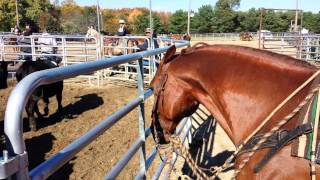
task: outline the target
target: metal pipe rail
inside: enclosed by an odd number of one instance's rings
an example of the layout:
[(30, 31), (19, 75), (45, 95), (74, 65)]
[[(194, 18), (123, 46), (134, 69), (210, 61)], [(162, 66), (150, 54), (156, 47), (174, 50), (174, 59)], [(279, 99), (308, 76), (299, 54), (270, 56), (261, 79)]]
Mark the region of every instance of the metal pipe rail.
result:
[[(186, 139), (187, 138), (192, 126), (190, 116), (189, 118), (185, 118), (182, 120), (177, 128), (175, 133), (180, 136), (181, 139), (184, 144)], [(152, 178), (152, 180), (158, 180), (165, 166), (168, 162), (167, 161), (169, 160), (167, 156), (166, 155), (163, 159), (163, 161), (159, 164), (157, 169)], [(169, 165), (169, 171), (165, 174), (164, 179), (169, 179), (170, 169), (175, 165), (177, 158), (177, 153), (175, 152), (172, 157), (171, 162)], [(141, 174), (140, 174), (134, 179), (141, 179)], [(185, 128), (185, 131), (183, 135), (182, 132), (184, 130)]]
[[(124, 56), (131, 51), (138, 50), (138, 47), (129, 47), (128, 42), (131, 40), (141, 40), (148, 41), (149, 47), (148, 49), (152, 49), (149, 40), (146, 36), (100, 36), (100, 38), (80, 36), (51, 35), (47, 35), (44, 37), (41, 35), (22, 36), (12, 35), (0, 35), (0, 59), (19, 61), (20, 58), (29, 57), (35, 60), (39, 57), (48, 56), (58, 57), (62, 58), (62, 65), (65, 66), (104, 58), (108, 57), (108, 58), (112, 57), (113, 50), (121, 51)], [(78, 76), (81, 77), (88, 78), (90, 85), (91, 83), (91, 79), (97, 79), (96, 83), (99, 87), (101, 81), (102, 83), (105, 78), (113, 79), (115, 77), (109, 74), (125, 74), (125, 76), (114, 76), (118, 79), (129, 81), (133, 80), (130, 74), (136, 75), (135, 68), (135, 63), (133, 68), (127, 63), (119, 66), (119, 68), (109, 68), (91, 75), (85, 76)], [(57, 48), (57, 52), (50, 54), (43, 54), (42, 51), (43, 45), (37, 43), (39, 38), (53, 38), (57, 41), (57, 45), (46, 45), (45, 48)], [(154, 63), (153, 57), (149, 57), (144, 60), (148, 61), (149, 66), (144, 66), (147, 70), (145, 74), (145, 82), (149, 83), (154, 74), (154, 68), (147, 69)], [(109, 45), (104, 41), (107, 39), (120, 42), (118, 46)], [(31, 44), (25, 44), (21, 43), (22, 39), (27, 39)], [(19, 49), (30, 49), (30, 51), (24, 52)], [(20, 42), (17, 44), (10, 44), (13, 42)], [(17, 39), (13, 41), (10, 39)]]
[[(134, 46), (130, 47), (128, 43), (132, 40), (141, 40), (146, 41), (148, 45), (148, 49), (152, 49), (151, 46), (150, 39), (145, 36), (105, 36), (101, 37), (100, 41), (104, 42), (109, 39), (110, 40), (111, 40), (109, 44), (107, 43), (98, 43), (102, 45), (101, 57), (112, 57), (116, 56), (112, 54), (114, 50), (119, 51), (124, 55), (129, 54), (131, 50), (132, 51), (137, 51), (139, 50), (138, 46)], [(107, 79), (115, 79), (127, 81), (136, 81), (133, 79), (131, 79), (131, 75), (136, 75), (135, 69), (136, 67), (136, 63), (128, 64), (130, 63), (120, 64), (117, 68), (110, 68), (106, 69), (103, 73), (104, 73), (103, 77)], [(144, 65), (147, 61), (148, 65), (149, 66), (143, 66), (146, 70), (144, 74), (146, 78), (144, 79), (146, 84), (147, 83), (151, 83), (150, 82), (154, 74), (153, 69), (154, 68), (148, 68), (154, 63), (153, 58), (154, 57), (144, 58)], [(113, 42), (118, 42), (118, 45), (110, 45), (114, 43), (110, 43)], [(111, 76), (116, 74), (123, 74), (119, 76)]]
[[(191, 126), (191, 122), (190, 118), (184, 118), (179, 124), (175, 132), (182, 140), (184, 143), (187, 136), (190, 131), (192, 124)], [(155, 157), (158, 152), (156, 146), (149, 155), (147, 159), (146, 160), (146, 168), (147, 170), (150, 166)], [(161, 174), (162, 171), (167, 160), (167, 157), (164, 157), (162, 162), (159, 165), (156, 172), (153, 176), (153, 179), (158, 179)], [(134, 179), (138, 180), (143, 179), (144, 176), (144, 172), (139, 172)], [(111, 176), (111, 172), (110, 174), (108, 174), (106, 179), (114, 179), (115, 177), (116, 176)], [(185, 128), (185, 131), (183, 135), (182, 132), (184, 130)], [(169, 171), (166, 175), (167, 177), (168, 175)], [(146, 132), (146, 137), (148, 136)], [(187, 123), (190, 122), (189, 124)], [(175, 164), (174, 162), (173, 165)]]
[[(115, 113), (110, 116), (102, 122), (85, 134), (78, 139), (72, 142), (72, 143), (52, 157), (35, 168), (30, 172), (31, 179), (45, 179), (74, 157), (75, 154), (85, 147), (100, 135), (115, 124), (117, 121), (123, 117), (129, 112), (139, 105), (143, 100), (143, 98), (139, 97)], [(139, 144), (135, 145), (136, 150), (140, 144), (141, 146), (142, 140), (139, 139)]]
[[(9, 97), (5, 114), (4, 127), (6, 138), (8, 152), (11, 159), (15, 159), (26, 152), (26, 149), (23, 137), (23, 128), (22, 114), (27, 101), (34, 90), (39, 86), (52, 83), (77, 76), (82, 74), (89, 73), (116, 65), (132, 61), (165, 52), (170, 48), (168, 47), (164, 47), (156, 49), (112, 58), (78, 64), (36, 72), (29, 75), (25, 78), (14, 88)], [(90, 131), (61, 151), (56, 155), (49, 159), (54, 163), (49, 166), (41, 166), (32, 171), (31, 176), (32, 177), (41, 179), (47, 177), (71, 158), (86, 145), (103, 132), (105, 127), (108, 127), (108, 123), (107, 125), (98, 125), (94, 130)], [(143, 93), (143, 73), (141, 60), (139, 60), (139, 76), (138, 87), (140, 96), (130, 104), (126, 105), (140, 105), (139, 120), (144, 120), (144, 110), (140, 108), (144, 106), (141, 103), (145, 97)], [(10, 176), (15, 173), (18, 179), (29, 179), (27, 166), (26, 168), (27, 161), (23, 164), (19, 167), (25, 167), (16, 172), (10, 172), (9, 170), (5, 176)], [(175, 44), (178, 48), (189, 45), (189, 42)], [(0, 170), (5, 168), (6, 162), (0, 164)], [(145, 131), (140, 129), (140, 138), (144, 140), (145, 134), (141, 135), (141, 131)], [(139, 121), (139, 126), (144, 125), (144, 122)], [(117, 119), (121, 117), (115, 115), (117, 117), (108, 117), (111, 118)], [(36, 171), (40, 168), (43, 172)], [(58, 160), (63, 159), (63, 162)]]
[(285, 35), (277, 37), (262, 37), (262, 48), (265, 49), (284, 54), (303, 60), (310, 61), (319, 61), (320, 59), (320, 35), (316, 34), (317, 35)]

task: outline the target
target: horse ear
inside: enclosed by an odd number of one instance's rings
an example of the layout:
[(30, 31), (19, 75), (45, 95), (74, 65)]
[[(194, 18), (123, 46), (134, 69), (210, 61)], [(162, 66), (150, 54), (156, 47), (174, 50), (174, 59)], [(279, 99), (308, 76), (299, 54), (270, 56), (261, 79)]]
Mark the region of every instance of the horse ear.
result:
[(174, 44), (173, 46), (170, 47), (167, 51), (163, 59), (163, 63), (165, 64), (169, 62), (173, 59), (172, 56), (173, 58), (176, 52), (176, 48)]

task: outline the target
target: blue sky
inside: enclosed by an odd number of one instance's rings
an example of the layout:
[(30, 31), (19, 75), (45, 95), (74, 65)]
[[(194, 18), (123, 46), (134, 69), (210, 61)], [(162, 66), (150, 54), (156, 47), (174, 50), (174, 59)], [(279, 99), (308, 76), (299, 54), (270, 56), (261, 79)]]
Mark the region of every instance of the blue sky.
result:
[[(296, 0), (241, 0), (239, 10), (247, 10), (251, 8), (258, 8), (262, 7), (267, 8), (278, 8), (295, 9)], [(106, 8), (124, 8), (145, 7), (149, 8), (149, 0), (99, 0), (101, 7)], [(173, 12), (178, 9), (182, 9), (187, 10), (188, 8), (188, 0), (152, 0), (152, 9), (159, 11), (169, 11)], [(320, 0), (299, 0), (298, 8), (305, 11), (320, 12)], [(203, 5), (210, 4), (214, 5), (217, 0), (191, 0), (191, 9), (196, 10)], [(95, 0), (74, 0), (80, 5), (95, 5), (97, 1)]]

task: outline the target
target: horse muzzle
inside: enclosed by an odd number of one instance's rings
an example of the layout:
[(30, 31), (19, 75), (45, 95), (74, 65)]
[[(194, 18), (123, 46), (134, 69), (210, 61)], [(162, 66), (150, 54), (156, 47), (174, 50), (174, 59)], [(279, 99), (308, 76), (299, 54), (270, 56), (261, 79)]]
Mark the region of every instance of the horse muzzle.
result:
[(154, 115), (154, 114), (153, 112), (152, 118), (152, 122), (151, 127), (150, 125), (151, 130), (154, 140), (157, 144), (168, 144), (169, 142), (169, 140), (165, 138), (165, 135), (163, 129), (160, 124), (159, 120), (158, 115)]

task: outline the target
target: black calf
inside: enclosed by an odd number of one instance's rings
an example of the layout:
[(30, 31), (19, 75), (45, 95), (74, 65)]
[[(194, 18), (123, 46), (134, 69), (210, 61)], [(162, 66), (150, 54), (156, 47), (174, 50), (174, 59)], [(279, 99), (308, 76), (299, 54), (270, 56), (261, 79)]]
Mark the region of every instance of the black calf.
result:
[[(35, 131), (37, 126), (36, 125), (35, 116), (34, 118), (34, 113), (36, 113), (38, 117), (38, 118), (43, 116), (42, 115), (39, 111), (37, 103), (41, 98), (45, 102), (44, 115), (46, 117), (49, 113), (48, 105), (49, 103), (49, 97), (56, 96), (56, 97), (58, 104), (58, 111), (62, 110), (62, 103), (61, 105), (62, 97), (63, 85), (63, 81), (59, 81), (59, 82), (41, 86), (36, 89), (31, 96), (26, 105), (26, 111), (28, 115), (30, 130)], [(19, 81), (29, 74), (34, 72), (51, 68), (56, 67), (58, 67), (47, 62), (40, 60), (36, 61), (25, 61), (18, 69), (16, 73), (17, 82), (18, 81)]]
[(0, 64), (0, 89), (4, 89), (7, 88), (7, 83), (8, 71), (7, 66), (8, 68), (8, 63), (5, 61), (1, 61)]

